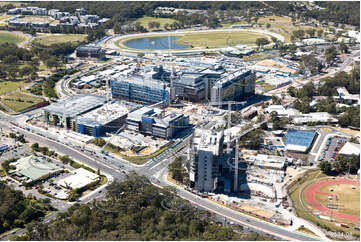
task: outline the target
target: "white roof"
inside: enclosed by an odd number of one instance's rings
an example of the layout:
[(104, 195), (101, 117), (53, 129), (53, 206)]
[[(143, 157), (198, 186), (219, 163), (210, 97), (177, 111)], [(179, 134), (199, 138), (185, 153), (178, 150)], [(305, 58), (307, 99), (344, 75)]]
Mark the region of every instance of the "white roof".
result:
[(57, 184), (57, 185), (65, 187), (69, 187), (72, 189), (82, 188), (83, 187), (96, 180), (99, 176), (83, 168), (79, 168), (79, 169), (74, 170), (72, 175), (69, 176), (58, 181)]
[(347, 142), (341, 149), (339, 152), (339, 154), (346, 155), (360, 155), (360, 145), (355, 143)]
[(286, 115), (288, 114), (284, 107), (281, 105), (270, 105), (269, 107), (265, 108), (265, 111), (269, 113), (272, 113), (273, 111), (277, 113), (279, 115)]
[(296, 145), (292, 144), (288, 144), (287, 146), (286, 144), (286, 149), (289, 150), (295, 151), (304, 152), (306, 151), (308, 147), (306, 146)]

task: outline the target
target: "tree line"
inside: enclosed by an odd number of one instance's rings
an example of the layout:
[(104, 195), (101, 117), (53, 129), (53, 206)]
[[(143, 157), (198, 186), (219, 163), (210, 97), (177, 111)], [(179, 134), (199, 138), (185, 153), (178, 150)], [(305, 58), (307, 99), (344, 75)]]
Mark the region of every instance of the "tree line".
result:
[(24, 227), (25, 224), (36, 220), (45, 215), (43, 211), (48, 211), (52, 210), (49, 199), (38, 200), (30, 196), (26, 197), (24, 195), (21, 191), (15, 190), (6, 184), (2, 181), (0, 181), (0, 233), (8, 231), (14, 228)]
[(69, 208), (66, 212), (58, 214), (57, 219), (45, 224), (36, 222), (28, 224), (27, 228), (29, 232), (25, 235), (17, 238), (17, 240), (134, 240), (212, 240), (216, 241), (233, 240), (270, 240), (271, 238), (261, 236), (255, 233), (248, 234), (238, 233), (234, 232), (232, 228), (223, 226), (219, 226), (214, 222), (211, 214), (193, 207), (191, 204), (179, 198), (175, 193), (174, 189), (169, 188), (161, 189), (152, 185), (147, 178), (131, 173), (127, 180), (122, 182), (116, 181), (107, 188), (107, 199), (101, 202), (100, 201), (87, 204), (76, 204)]

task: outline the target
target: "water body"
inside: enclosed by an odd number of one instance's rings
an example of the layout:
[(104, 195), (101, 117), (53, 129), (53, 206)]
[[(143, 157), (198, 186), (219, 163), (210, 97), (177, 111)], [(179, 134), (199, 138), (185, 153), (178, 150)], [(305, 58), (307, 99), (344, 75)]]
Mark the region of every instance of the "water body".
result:
[[(124, 45), (129, 48), (144, 50), (165, 50), (169, 49), (169, 46), (168, 37), (146, 37), (144, 38), (132, 39), (128, 41), (125, 42)], [(184, 49), (189, 48), (191, 47), (187, 45), (183, 45), (175, 44), (174, 41), (180, 37), (172, 36), (170, 37), (169, 38), (171, 43), (170, 44), (171, 49)]]

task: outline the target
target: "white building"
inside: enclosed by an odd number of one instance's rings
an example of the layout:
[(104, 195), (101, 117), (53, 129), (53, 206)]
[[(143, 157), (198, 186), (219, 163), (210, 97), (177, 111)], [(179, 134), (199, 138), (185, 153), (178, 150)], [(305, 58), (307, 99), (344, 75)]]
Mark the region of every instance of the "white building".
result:
[(327, 44), (327, 41), (323, 39), (314, 38), (311, 38), (307, 39), (303, 39), (302, 42), (303, 44), (308, 45), (316, 45)]
[(340, 155), (348, 156), (351, 155), (358, 155), (356, 156), (360, 155), (360, 145), (355, 143), (347, 142), (341, 149), (339, 152)]
[(356, 102), (359, 103), (360, 99), (360, 95), (354, 94), (350, 94), (346, 88), (344, 87), (339, 87), (338, 86), (337, 91), (339, 98), (344, 100), (350, 103)]
[(271, 114), (272, 112), (276, 112), (278, 116), (284, 117), (288, 117), (288, 114), (285, 108), (281, 105), (271, 105), (266, 108), (265, 107), (265, 112)]
[(69, 176), (58, 181), (57, 184), (59, 186), (72, 189), (77, 189), (82, 188), (91, 183), (98, 180), (99, 179), (99, 175), (93, 173), (83, 168), (79, 168), (79, 169), (74, 170), (72, 175)]
[(326, 112), (314, 112), (312, 113), (306, 114), (302, 114), (298, 116), (293, 117), (293, 123), (296, 124), (304, 124), (310, 122), (317, 122), (326, 123), (328, 122), (333, 123), (337, 123), (338, 121), (338, 120), (332, 117), (333, 116)]
[(223, 131), (217, 132), (211, 130), (207, 130), (197, 129), (194, 134), (193, 142), (190, 155), (191, 161), (190, 181), (193, 183), (195, 189), (199, 191), (212, 192), (216, 189), (216, 182), (219, 171), (219, 162), (223, 155), (223, 147), (224, 135)]

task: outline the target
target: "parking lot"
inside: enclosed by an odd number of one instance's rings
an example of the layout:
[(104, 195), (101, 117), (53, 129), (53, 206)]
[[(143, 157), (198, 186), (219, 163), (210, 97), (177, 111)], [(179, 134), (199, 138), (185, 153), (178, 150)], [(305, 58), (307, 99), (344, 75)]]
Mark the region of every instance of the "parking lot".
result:
[(327, 161), (334, 161), (337, 155), (337, 153), (341, 148), (347, 141), (348, 139), (347, 137), (335, 136), (333, 137), (329, 137), (326, 142), (325, 146), (322, 152), (320, 157), (320, 161), (326, 160)]

